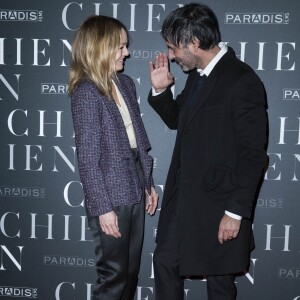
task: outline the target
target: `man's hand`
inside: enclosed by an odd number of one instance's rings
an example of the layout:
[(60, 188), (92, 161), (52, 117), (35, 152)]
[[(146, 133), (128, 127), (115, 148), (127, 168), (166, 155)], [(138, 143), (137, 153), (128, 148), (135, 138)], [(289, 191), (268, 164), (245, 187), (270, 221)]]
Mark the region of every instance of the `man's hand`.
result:
[(219, 227), (218, 238), (219, 242), (222, 244), (227, 241), (229, 241), (236, 238), (238, 235), (240, 229), (240, 225), (241, 221), (233, 218), (225, 214), (221, 220)]
[(150, 71), (150, 77), (152, 85), (156, 92), (163, 92), (168, 86), (172, 84), (174, 79), (172, 75), (169, 71), (169, 65), (167, 55), (163, 53), (158, 54), (155, 59), (154, 66), (151, 60), (149, 63)]
[(158, 199), (158, 195), (154, 187), (151, 187), (151, 194), (150, 196), (146, 189), (146, 196), (147, 200), (146, 207), (146, 211), (152, 216), (154, 214), (157, 207)]
[(119, 230), (118, 223), (118, 218), (114, 211), (112, 211), (105, 214), (99, 216), (100, 228), (101, 226), (102, 231), (106, 233), (106, 234), (114, 237), (117, 238), (121, 237), (121, 234)]

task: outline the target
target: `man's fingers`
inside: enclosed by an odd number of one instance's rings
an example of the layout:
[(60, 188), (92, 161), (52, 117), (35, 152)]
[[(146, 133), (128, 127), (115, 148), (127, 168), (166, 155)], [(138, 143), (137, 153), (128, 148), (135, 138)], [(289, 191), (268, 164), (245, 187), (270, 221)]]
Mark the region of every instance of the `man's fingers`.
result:
[(153, 72), (154, 70), (153, 62), (151, 61), (149, 61), (149, 64), (150, 72)]
[(220, 244), (223, 244), (224, 240), (223, 239), (223, 232), (220, 230), (219, 229), (218, 235), (218, 239)]
[(165, 65), (165, 58), (163, 54), (161, 53), (160, 52), (158, 61), (159, 63), (159, 67), (164, 67)]
[(166, 54), (164, 52), (163, 54), (163, 58), (164, 66), (167, 67), (168, 67), (168, 58)]
[(219, 239), (220, 244), (224, 244), (223, 243), (231, 240), (237, 237), (237, 234), (231, 231), (227, 231), (219, 230), (218, 237), (218, 241)]
[(237, 236), (238, 235), (237, 232), (231, 231), (223, 231), (223, 233), (221, 234), (219, 234), (218, 238), (220, 243), (223, 244), (224, 241), (229, 241), (235, 239)]
[(161, 54), (160, 54), (156, 56), (155, 59), (155, 68), (159, 68), (160, 66), (160, 58)]
[(151, 72), (158, 68), (163, 67), (168, 67), (168, 59), (165, 53), (159, 53), (155, 58), (154, 65), (151, 60), (149, 63), (150, 69)]

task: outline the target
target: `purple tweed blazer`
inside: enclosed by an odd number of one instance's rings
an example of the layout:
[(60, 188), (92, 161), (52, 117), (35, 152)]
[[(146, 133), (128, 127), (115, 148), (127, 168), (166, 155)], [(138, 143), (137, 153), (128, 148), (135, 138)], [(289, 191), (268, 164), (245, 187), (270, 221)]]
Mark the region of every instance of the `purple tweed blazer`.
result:
[[(115, 102), (102, 95), (92, 81), (86, 80), (78, 85), (71, 98), (71, 104), (79, 171), (80, 176), (85, 196), (85, 202), (88, 215), (92, 217), (97, 216), (112, 211), (115, 206), (127, 205), (140, 202), (143, 191), (141, 189), (133, 155), (122, 118)], [(150, 149), (150, 145), (141, 117), (139, 107), (136, 96), (136, 91), (135, 86), (131, 78), (123, 74), (119, 74), (116, 83), (125, 101), (131, 116), (135, 133), (146, 188), (149, 192), (153, 183), (151, 172), (152, 174), (153, 158), (147, 153)]]

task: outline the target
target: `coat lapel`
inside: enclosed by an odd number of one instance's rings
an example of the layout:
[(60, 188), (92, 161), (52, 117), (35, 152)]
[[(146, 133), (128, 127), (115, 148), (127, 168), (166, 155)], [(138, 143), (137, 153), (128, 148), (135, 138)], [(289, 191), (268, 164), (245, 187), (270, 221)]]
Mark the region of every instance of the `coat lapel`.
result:
[(216, 84), (222, 70), (228, 59), (234, 55), (233, 49), (229, 48), (228, 47), (228, 52), (224, 55), (216, 65), (206, 80), (199, 96), (199, 101), (197, 101), (192, 109), (191, 109), (186, 118), (186, 122), (184, 122), (184, 127), (186, 127), (193, 119), (201, 109), (208, 99), (214, 88)]
[(195, 104), (192, 109), (188, 112), (188, 114), (186, 118), (185, 127), (189, 124), (188, 123), (192, 121), (192, 119), (196, 116), (198, 112), (202, 107), (205, 103), (209, 97), (209, 96), (213, 90), (217, 80), (217, 77), (219, 76), (215, 76), (211, 77), (212, 74), (210, 74), (206, 80), (206, 81), (202, 89), (201, 88), (201, 92), (199, 95), (199, 99)]

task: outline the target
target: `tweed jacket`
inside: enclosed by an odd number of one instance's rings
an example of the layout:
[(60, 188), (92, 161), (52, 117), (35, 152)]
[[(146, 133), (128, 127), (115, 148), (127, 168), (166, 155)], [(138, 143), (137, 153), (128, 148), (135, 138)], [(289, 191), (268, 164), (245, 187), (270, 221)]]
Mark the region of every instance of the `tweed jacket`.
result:
[[(139, 180), (132, 151), (129, 142), (123, 120), (115, 102), (102, 95), (93, 82), (89, 80), (85, 80), (78, 85), (71, 97), (71, 104), (79, 171), (80, 176), (84, 191), (87, 214), (92, 217), (97, 216), (112, 211), (115, 206), (118, 206), (139, 203), (143, 192)], [(117, 78), (116, 83), (122, 95), (127, 106), (132, 120), (142, 169), (144, 176), (144, 183), (146, 188), (150, 193), (152, 182), (152, 171), (153, 159), (148, 153), (150, 146), (145, 129), (143, 125), (137, 100), (135, 87), (131, 78), (123, 74), (119, 74)]]

